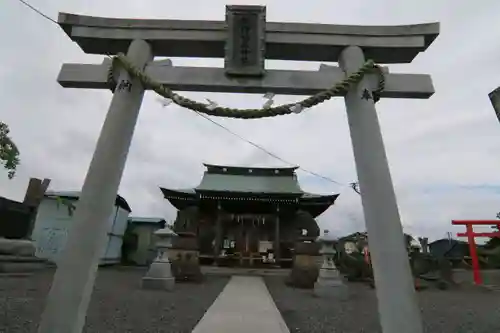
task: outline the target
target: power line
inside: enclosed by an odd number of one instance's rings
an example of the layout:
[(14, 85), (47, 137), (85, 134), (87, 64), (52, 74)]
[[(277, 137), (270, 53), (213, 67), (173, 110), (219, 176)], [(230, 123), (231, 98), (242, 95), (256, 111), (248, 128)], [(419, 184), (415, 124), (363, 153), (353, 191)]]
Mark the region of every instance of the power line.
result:
[[(245, 138), (203, 114), (196, 112), (196, 114), (202, 117), (211, 122), (215, 125), (223, 129), (234, 136), (245, 142), (264, 152), (270, 156), (286, 164), (295, 166), (296, 164), (287, 161), (263, 147)], [(299, 166), (300, 170), (311, 175), (328, 181), (338, 185), (351, 187), (355, 192), (359, 193), (352, 184), (356, 184), (351, 182), (351, 185), (348, 185), (341, 183), (330, 178), (314, 172)], [(47, 15), (27, 2), (23, 0), (17, 0), (22, 4), (39, 15), (53, 23), (59, 26), (58, 22)], [(110, 55), (107, 56), (110, 57)]]
[[(272, 157), (286, 164), (294, 166), (297, 165), (286, 160), (280, 157), (274, 153), (259, 145), (245, 138), (238, 134), (221, 124), (215, 121), (202, 113), (196, 112), (196, 114), (202, 117), (236, 137), (245, 142), (253, 146), (267, 154)], [(299, 166), (299, 169), (309, 174), (328, 181), (339, 185), (346, 186), (346, 184), (341, 183), (330, 178), (311, 171)]]
[[(18, 0), (19, 2), (34, 12), (50, 22), (56, 24), (59, 28), (59, 23), (54, 19), (44, 13), (43, 12), (27, 2), (23, 0)], [(109, 57), (108, 58), (112, 59), (112, 57), (109, 53), (105, 55)]]
[(39, 15), (57, 25), (59, 25), (58, 22), (47, 15), (45, 14), (41, 11), (30, 4), (23, 0), (17, 0), (21, 3)]
[(196, 113), (196, 114), (209, 121), (215, 125), (223, 129), (229, 133), (243, 141), (244, 141), (262, 151), (280, 161), (286, 164), (294, 166), (295, 164), (289, 162), (281, 158), (280, 157), (261, 146), (245, 138), (240, 135), (229, 129), (223, 125), (215, 121), (204, 114), (197, 112)]

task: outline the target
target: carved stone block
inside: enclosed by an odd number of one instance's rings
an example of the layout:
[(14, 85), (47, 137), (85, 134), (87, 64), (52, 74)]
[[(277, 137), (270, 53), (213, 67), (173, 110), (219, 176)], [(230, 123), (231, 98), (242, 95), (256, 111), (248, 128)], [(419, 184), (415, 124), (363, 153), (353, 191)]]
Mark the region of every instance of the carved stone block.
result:
[(34, 257), (35, 253), (35, 247), (33, 242), (28, 240), (16, 240), (12, 239), (0, 238), (0, 254), (5, 255), (10, 255), (28, 257)]
[(172, 275), (172, 266), (169, 260), (162, 254), (152, 263), (146, 275), (142, 279), (142, 288), (146, 289), (157, 290), (161, 290), (172, 291), (175, 286), (175, 279)]
[(292, 287), (310, 289), (314, 288), (314, 285), (318, 278), (319, 272), (318, 260), (319, 254), (319, 245), (313, 242), (297, 242), (295, 245), (295, 252), (293, 266), (287, 281), (287, 284)]
[(202, 275), (199, 263), (199, 253), (197, 243), (197, 239), (194, 234), (186, 233), (181, 233), (173, 240), (172, 248), (169, 252), (169, 257), (172, 264), (172, 272), (177, 282), (199, 282), (203, 281), (203, 275)]
[(264, 6), (226, 6), (226, 19), (228, 35), (225, 47), (225, 69), (226, 75), (237, 76), (262, 76), (265, 72), (265, 47), (266, 9)]
[(17, 240), (0, 238), (0, 273), (22, 273), (33, 272), (47, 267), (48, 260), (35, 257), (35, 247), (33, 241), (23, 240)]

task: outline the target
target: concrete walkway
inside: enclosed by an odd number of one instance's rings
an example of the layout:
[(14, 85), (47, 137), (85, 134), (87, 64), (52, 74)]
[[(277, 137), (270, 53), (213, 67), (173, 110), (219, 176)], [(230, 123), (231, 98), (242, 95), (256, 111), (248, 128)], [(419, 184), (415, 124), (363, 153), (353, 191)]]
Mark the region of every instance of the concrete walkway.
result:
[(289, 333), (288, 329), (273, 301), (262, 278), (261, 277), (239, 276), (233, 276), (229, 282), (221, 293), (192, 332), (195, 333), (227, 333), (231, 332), (246, 333)]

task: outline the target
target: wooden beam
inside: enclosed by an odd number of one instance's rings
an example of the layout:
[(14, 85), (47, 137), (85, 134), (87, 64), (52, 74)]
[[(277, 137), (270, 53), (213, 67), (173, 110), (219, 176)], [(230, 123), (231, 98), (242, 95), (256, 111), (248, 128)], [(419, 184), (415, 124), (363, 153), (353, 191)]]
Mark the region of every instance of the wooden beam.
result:
[[(296, 95), (312, 95), (323, 91), (331, 87), (345, 78), (345, 74), (340, 68), (332, 66), (323, 67), (318, 71), (278, 70), (267, 70), (266, 74), (262, 79), (254, 78), (230, 78), (225, 75), (223, 68), (194, 67), (185, 67), (167, 66), (163, 63), (154, 62), (146, 67), (146, 74), (175, 91), (197, 91), (231, 93), (252, 93), (263, 94), (270, 92), (277, 94)], [(98, 65), (88, 64), (63, 64), (57, 80), (63, 87), (72, 88), (97, 89), (105, 89), (109, 88), (107, 81), (109, 62)], [(426, 99), (433, 95), (434, 89), (431, 77), (425, 74), (401, 74), (387, 74), (385, 88), (380, 97), (385, 98), (409, 98)], [(370, 80), (374, 90), (378, 84), (378, 79), (375, 74), (369, 74)]]
[[(471, 234), (473, 238), (474, 237), (488, 237), (486, 238), (500, 237), (500, 232), (480, 232), (478, 233), (474, 232)], [(469, 235), (467, 232), (462, 232), (464, 233), (457, 233), (457, 237), (468, 237)]]
[(475, 225), (500, 225), (500, 220), (452, 220), (452, 225), (468, 225), (470, 224)]

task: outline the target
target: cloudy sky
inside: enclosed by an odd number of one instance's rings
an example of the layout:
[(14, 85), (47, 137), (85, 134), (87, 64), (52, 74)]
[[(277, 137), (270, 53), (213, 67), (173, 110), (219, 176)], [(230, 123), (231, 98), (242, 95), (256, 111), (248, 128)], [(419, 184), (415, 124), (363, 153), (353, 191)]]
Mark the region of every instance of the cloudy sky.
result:
[[(428, 51), (419, 55), (412, 64), (391, 66), (391, 71), (432, 74), (437, 93), (429, 100), (382, 100), (377, 107), (404, 226), (407, 231), (434, 239), (446, 236), (447, 231), (458, 231), (450, 226), (451, 219), (471, 218), (492, 219), (500, 209), (500, 126), (488, 99), (488, 93), (500, 85), (500, 31), (498, 22), (499, 0), (423, 0), (417, 1), (383, 0), (367, 0), (251, 1), (232, 0), (231, 4), (267, 4), (267, 21), (373, 25), (393, 25), (441, 21), (441, 34)], [(3, 43), (0, 54), (0, 120), (7, 123), (21, 152), (21, 164), (16, 179), (9, 181), (6, 172), (0, 170), (0, 195), (15, 199), (22, 199), (29, 177), (52, 178), (52, 190), (80, 190), (111, 96), (109, 91), (63, 89), (55, 80), (63, 62), (100, 63), (103, 56), (86, 55), (58, 27), (31, 11), (16, 0), (1, 0), (0, 5), (0, 36)], [(196, 187), (202, 175), (204, 162), (234, 165), (263, 166), (280, 166), (284, 164), (193, 113), (174, 106), (162, 107), (154, 93), (147, 92), (119, 192), (133, 208), (133, 215), (174, 217), (174, 209), (163, 199), (158, 187)], [(344, 184), (355, 181), (356, 175), (343, 100), (338, 98), (303, 114), (264, 120), (243, 120), (215, 119), (225, 126), (286, 160)], [(109, 17), (224, 20), (224, 0), (145, 1), (121, 0), (32, 0), (32, 4), (54, 19), (61, 12)], [(320, 218), (321, 226), (343, 234), (364, 229), (360, 197), (346, 186), (340, 186), (300, 171), (299, 175), (303, 190), (322, 193), (341, 192), (338, 202)], [(197, 93), (184, 94), (199, 100), (209, 98), (228, 106), (257, 107), (263, 104), (263, 96)], [(319, 63), (268, 61), (268, 68), (318, 70)], [(173, 59), (175, 65), (208, 66), (223, 67), (222, 59)], [(279, 103), (297, 100), (297, 97), (277, 96)]]

